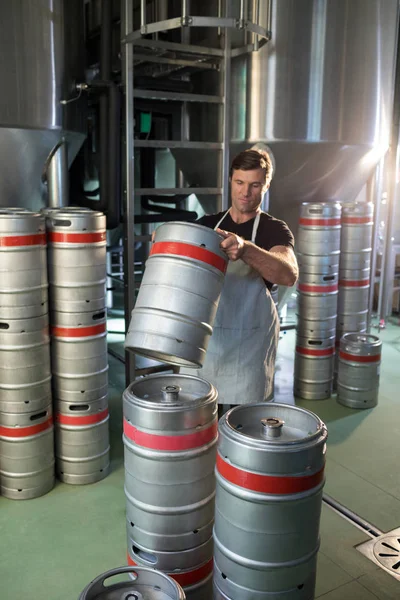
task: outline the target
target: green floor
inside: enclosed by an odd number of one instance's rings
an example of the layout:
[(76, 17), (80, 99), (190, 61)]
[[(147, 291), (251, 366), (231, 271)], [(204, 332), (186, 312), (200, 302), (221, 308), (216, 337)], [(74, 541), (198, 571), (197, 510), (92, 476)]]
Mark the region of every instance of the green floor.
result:
[[(110, 396), (112, 459), (112, 472), (104, 481), (90, 486), (76, 487), (58, 483), (52, 492), (41, 498), (18, 502), (0, 498), (0, 600), (77, 600), (79, 593), (92, 578), (108, 569), (126, 563), (126, 554), (121, 427), (121, 393), (124, 386), (124, 366), (110, 356)], [(332, 399), (320, 402), (301, 402), (301, 406), (314, 411), (327, 423), (329, 431), (326, 492), (384, 532), (400, 526), (400, 478), (398, 464), (400, 453), (400, 424), (398, 402), (400, 383), (400, 328), (392, 326), (381, 334), (384, 344), (379, 405), (374, 410), (356, 411), (341, 407)], [(324, 505), (321, 527), (321, 550), (319, 556), (316, 597), (326, 600), (392, 600), (400, 598), (400, 583), (361, 555), (353, 546), (367, 540), (368, 536)], [(294, 332), (287, 332), (280, 342), (275, 400), (292, 402), (291, 380), (294, 340)], [(113, 348), (117, 348), (120, 338), (110, 335), (109, 340)]]

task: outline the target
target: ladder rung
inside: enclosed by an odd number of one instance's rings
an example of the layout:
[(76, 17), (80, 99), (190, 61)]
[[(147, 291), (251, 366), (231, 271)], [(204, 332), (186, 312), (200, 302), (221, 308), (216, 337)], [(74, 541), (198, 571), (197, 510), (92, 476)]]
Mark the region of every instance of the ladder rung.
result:
[(138, 98), (160, 100), (182, 101), (193, 102), (220, 103), (224, 102), (224, 98), (221, 96), (198, 94), (175, 92), (170, 92), (157, 90), (133, 89), (134, 97)]
[(223, 148), (223, 144), (219, 142), (210, 142), (192, 141), (170, 140), (134, 140), (134, 147), (161, 148), (167, 148), (174, 149), (172, 148), (193, 149), (201, 149), (220, 150)]
[(217, 195), (222, 193), (222, 189), (218, 187), (216, 188), (193, 188), (188, 187), (184, 188), (137, 188), (133, 190), (136, 195), (183, 195), (188, 196), (192, 194), (199, 195)]

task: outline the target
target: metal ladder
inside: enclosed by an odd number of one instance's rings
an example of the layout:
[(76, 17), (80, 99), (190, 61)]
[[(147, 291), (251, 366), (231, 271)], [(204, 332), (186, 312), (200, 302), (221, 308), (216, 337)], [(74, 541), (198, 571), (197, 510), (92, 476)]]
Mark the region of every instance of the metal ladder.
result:
[[(230, 121), (230, 106), (227, 100), (231, 81), (231, 60), (236, 56), (256, 51), (270, 39), (272, 0), (267, 0), (268, 27), (264, 28), (258, 24), (260, 0), (253, 0), (251, 19), (246, 18), (249, 13), (248, 0), (240, 0), (239, 13), (232, 17), (232, 0), (218, 0), (218, 17), (194, 16), (189, 11), (189, 0), (181, 0), (181, 16), (149, 23), (146, 20), (146, 0), (140, 0), (140, 29), (133, 30), (133, 0), (122, 0), (121, 31), (123, 85), (125, 94), (124, 119), (124, 136), (125, 140), (123, 173), (124, 207), (124, 268), (125, 324), (127, 330), (135, 300), (135, 291), (133, 267), (135, 261), (134, 250), (135, 238), (134, 197), (144, 195), (191, 195), (217, 195), (220, 199), (220, 210), (228, 209)], [(218, 187), (134, 188), (134, 151), (135, 147), (161, 148), (204, 149), (219, 152), (220, 173)], [(184, 112), (188, 103), (207, 103), (218, 104), (220, 108), (219, 116), (222, 127), (222, 139), (217, 142), (189, 141), (183, 126), (181, 140), (134, 140), (134, 99), (157, 100), (182, 103)], [(221, 95), (212, 95), (141, 89), (134, 89), (134, 65), (137, 60), (175, 68), (185, 67), (207, 69), (219, 69)], [(218, 28), (219, 32), (224, 31), (224, 49), (185, 43), (187, 30), (197, 27)], [(126, 378), (127, 385), (138, 376), (147, 374), (146, 369), (135, 370), (135, 356), (128, 350), (125, 354)], [(250, 33), (253, 42), (233, 49), (231, 43), (231, 34), (234, 29)], [(152, 35), (157, 37), (159, 33), (180, 28), (182, 43), (178, 43), (142, 37)], [(165, 365), (158, 370), (165, 371)], [(160, 51), (168, 56), (160, 55)]]

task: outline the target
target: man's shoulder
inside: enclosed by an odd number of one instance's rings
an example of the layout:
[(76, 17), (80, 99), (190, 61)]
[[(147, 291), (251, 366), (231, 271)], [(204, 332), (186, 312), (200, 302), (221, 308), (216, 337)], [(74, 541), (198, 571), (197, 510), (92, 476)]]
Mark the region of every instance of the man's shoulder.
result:
[(276, 218), (266, 212), (262, 212), (260, 218), (259, 237), (257, 238), (260, 243), (260, 245), (266, 249), (277, 245), (281, 245), (294, 247), (294, 236), (286, 223), (282, 220)]
[(287, 224), (282, 220), (275, 217), (266, 212), (262, 211), (261, 212), (260, 223), (266, 226), (270, 226), (276, 228), (280, 228), (289, 229)]

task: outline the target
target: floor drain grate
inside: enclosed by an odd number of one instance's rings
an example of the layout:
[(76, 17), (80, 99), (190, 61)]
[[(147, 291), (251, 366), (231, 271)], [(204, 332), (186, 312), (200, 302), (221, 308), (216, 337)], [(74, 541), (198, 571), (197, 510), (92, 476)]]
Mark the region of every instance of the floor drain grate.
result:
[(369, 559), (400, 581), (400, 527), (394, 530), (356, 546), (356, 549)]

